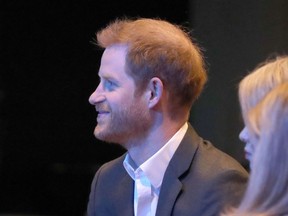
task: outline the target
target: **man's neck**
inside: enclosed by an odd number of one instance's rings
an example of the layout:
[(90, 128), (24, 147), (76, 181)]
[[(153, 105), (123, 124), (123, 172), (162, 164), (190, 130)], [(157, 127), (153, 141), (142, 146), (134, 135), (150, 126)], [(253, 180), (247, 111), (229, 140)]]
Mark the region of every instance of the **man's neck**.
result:
[(183, 125), (185, 122), (182, 123), (178, 123), (173, 124), (173, 123), (169, 124), (168, 123), (166, 127), (160, 126), (162, 127), (154, 127), (150, 132), (148, 136), (141, 140), (138, 140), (132, 141), (126, 146), (129, 154), (130, 156), (138, 166), (139, 166), (149, 158), (153, 155), (167, 143), (173, 136)]

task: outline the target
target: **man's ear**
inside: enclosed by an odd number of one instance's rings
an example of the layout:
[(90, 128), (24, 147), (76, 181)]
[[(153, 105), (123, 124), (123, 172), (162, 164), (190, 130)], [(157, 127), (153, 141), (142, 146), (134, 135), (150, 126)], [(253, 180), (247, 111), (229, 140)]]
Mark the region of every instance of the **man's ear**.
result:
[(163, 94), (163, 83), (158, 77), (154, 77), (149, 81), (148, 88), (148, 107), (151, 108), (155, 107), (159, 102)]

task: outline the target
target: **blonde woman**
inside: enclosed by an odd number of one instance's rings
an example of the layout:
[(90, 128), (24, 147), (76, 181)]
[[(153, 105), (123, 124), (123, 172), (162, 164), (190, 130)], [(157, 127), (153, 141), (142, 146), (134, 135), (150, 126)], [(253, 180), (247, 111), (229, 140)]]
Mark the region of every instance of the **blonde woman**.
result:
[(246, 117), (247, 129), (251, 135), (251, 139), (255, 142), (255, 151), (252, 158), (251, 173), (246, 193), (239, 207), (233, 211), (230, 215), (265, 215), (269, 216), (280, 215), (288, 215), (288, 132), (288, 82), (276, 86), (255, 108), (250, 111)]
[[(276, 86), (284, 82), (288, 81), (288, 55), (283, 57), (278, 57), (275, 59), (267, 61), (258, 66), (253, 72), (248, 75), (240, 82), (239, 89), (239, 97), (244, 123), (246, 125), (247, 120), (247, 113), (256, 105)], [(248, 132), (247, 127), (245, 125), (239, 136), (240, 140), (245, 143), (245, 152), (246, 158), (250, 163), (254, 153), (254, 144)]]

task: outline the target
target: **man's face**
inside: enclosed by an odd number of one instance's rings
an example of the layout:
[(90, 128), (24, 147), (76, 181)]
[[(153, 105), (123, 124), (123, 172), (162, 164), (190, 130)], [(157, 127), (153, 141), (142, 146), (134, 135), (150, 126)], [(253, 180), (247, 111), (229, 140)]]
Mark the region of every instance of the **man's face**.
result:
[(123, 45), (113, 45), (107, 48), (106, 48), (103, 54), (99, 71), (100, 82), (96, 90), (92, 94), (89, 99), (89, 102), (94, 105), (98, 113), (97, 120), (97, 126), (95, 127), (94, 134), (98, 139), (108, 142), (117, 143), (124, 145), (128, 143), (132, 139), (136, 139), (147, 132), (150, 126), (151, 120), (148, 107), (145, 101), (145, 94), (138, 94), (135, 98), (135, 93), (136, 87), (133, 79), (125, 71), (125, 59), (127, 51), (127, 46)]

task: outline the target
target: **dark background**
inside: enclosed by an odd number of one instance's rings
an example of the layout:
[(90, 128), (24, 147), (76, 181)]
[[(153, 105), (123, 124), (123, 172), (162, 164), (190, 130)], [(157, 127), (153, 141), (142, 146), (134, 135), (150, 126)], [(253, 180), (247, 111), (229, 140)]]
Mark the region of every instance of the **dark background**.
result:
[(103, 163), (123, 153), (120, 148), (99, 142), (94, 138), (93, 133), (96, 121), (95, 109), (88, 102), (88, 98), (97, 85), (97, 72), (102, 52), (93, 46), (90, 42), (99, 28), (104, 26), (109, 22), (117, 17), (128, 16), (159, 17), (180, 23), (187, 21), (188, 13), (187, 2), (180, 3), (165, 1), (90, 1), (86, 0), (52, 1), (47, 0), (21, 1), (10, 0), (1, 2), (1, 54), (3, 62), (1, 69), (1, 84), (0, 88), (4, 94), (1, 103), (1, 141), (0, 150), (1, 156), (0, 179), (0, 213), (26, 213), (60, 215), (83, 215), (85, 211), (91, 182), (97, 167)]
[(270, 55), (287, 53), (288, 39), (288, 5), (286, 0), (261, 0), (257, 1), (241, 0), (189, 0), (176, 1), (168, 0), (125, 1), (117, 0), (74, 0), (64, 1), (34, 0), (28, 1), (0, 0), (0, 52), (1, 56), (0, 65), (0, 213), (17, 213), (42, 214), (64, 216), (79, 216), (84, 215), (91, 183), (94, 173), (101, 164), (123, 153), (122, 149), (96, 140), (93, 136), (96, 114), (94, 109), (88, 102), (88, 98), (97, 85), (97, 72), (102, 52), (90, 43), (95, 32), (117, 17), (158, 17), (193, 29), (192, 34), (204, 49), (209, 72), (209, 82), (202, 95), (192, 111), (190, 120), (200, 134), (213, 142), (216, 146), (234, 157), (246, 166), (246, 162), (243, 158), (242, 144), (237, 138), (242, 126), (237, 96), (237, 85), (243, 76)]

